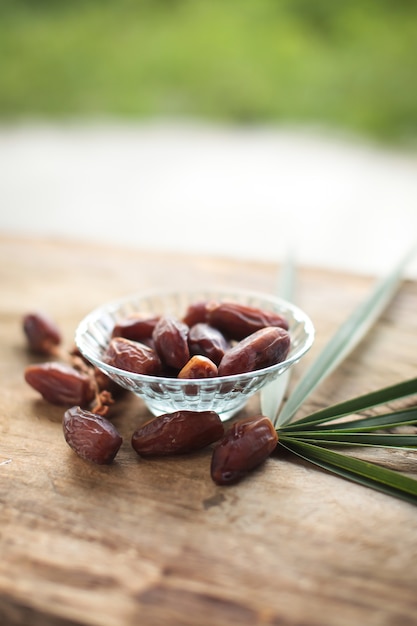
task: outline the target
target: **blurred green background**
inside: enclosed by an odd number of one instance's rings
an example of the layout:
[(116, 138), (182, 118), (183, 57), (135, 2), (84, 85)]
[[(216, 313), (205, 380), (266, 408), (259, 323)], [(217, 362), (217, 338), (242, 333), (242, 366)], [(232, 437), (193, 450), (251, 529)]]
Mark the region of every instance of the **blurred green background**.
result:
[(382, 142), (416, 146), (417, 135), (417, 2), (413, 0), (294, 0), (153, 0), (0, 0), (0, 120), (117, 117), (132, 119), (167, 117), (192, 118), (242, 124), (265, 123), (321, 125), (363, 135)]

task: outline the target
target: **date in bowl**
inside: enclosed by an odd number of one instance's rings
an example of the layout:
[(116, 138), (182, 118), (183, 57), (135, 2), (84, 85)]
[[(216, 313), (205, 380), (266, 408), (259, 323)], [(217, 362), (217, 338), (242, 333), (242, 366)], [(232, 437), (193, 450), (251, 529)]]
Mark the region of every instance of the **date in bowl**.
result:
[[(122, 387), (142, 398), (150, 412), (155, 416), (180, 410), (204, 411), (211, 410), (217, 412), (223, 421), (229, 419), (243, 407), (248, 399), (299, 361), (310, 349), (314, 340), (314, 326), (306, 313), (292, 303), (271, 295), (251, 291), (237, 290), (204, 289), (184, 291), (154, 291), (133, 294), (96, 308), (83, 319), (76, 330), (75, 343), (84, 357)], [(287, 322), (291, 342), (288, 353), (283, 361), (261, 369), (237, 374), (204, 378), (181, 378), (134, 373), (106, 363), (106, 353), (115, 326), (130, 316), (138, 314), (153, 316), (170, 316), (181, 320), (190, 305), (203, 301), (233, 303), (280, 314)]]

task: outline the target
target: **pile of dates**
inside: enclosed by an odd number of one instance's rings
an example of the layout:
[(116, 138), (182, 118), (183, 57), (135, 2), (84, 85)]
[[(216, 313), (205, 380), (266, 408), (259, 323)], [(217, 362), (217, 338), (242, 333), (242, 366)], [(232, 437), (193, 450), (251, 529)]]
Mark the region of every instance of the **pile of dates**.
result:
[(166, 315), (132, 314), (114, 326), (111, 339), (103, 359), (109, 364), (127, 371), (148, 375), (177, 377), (181, 379), (191, 379), (233, 375), (261, 369), (282, 362), (289, 352), (290, 340), (287, 320), (277, 313), (232, 302), (202, 302), (189, 305), (182, 319)]
[[(107, 363), (131, 372), (189, 379), (231, 375), (256, 370), (283, 361), (291, 348), (287, 321), (277, 313), (229, 302), (199, 302), (189, 306), (182, 320), (170, 316), (132, 315), (115, 325), (104, 358)], [(27, 366), (24, 373), (25, 379), (47, 402), (68, 407), (63, 416), (63, 431), (66, 442), (82, 459), (99, 464), (107, 464), (113, 461), (124, 441), (108, 416), (109, 409), (123, 390), (97, 368), (86, 362), (77, 349), (66, 351), (62, 346), (62, 335), (55, 322), (42, 312), (25, 314), (23, 328), (29, 350), (52, 360)], [(263, 462), (277, 446), (278, 436), (270, 420), (261, 414), (234, 422), (227, 430), (216, 412), (182, 410), (152, 418), (136, 430), (131, 437), (131, 446), (141, 458), (191, 453), (212, 444), (211, 477), (219, 485), (234, 484)]]

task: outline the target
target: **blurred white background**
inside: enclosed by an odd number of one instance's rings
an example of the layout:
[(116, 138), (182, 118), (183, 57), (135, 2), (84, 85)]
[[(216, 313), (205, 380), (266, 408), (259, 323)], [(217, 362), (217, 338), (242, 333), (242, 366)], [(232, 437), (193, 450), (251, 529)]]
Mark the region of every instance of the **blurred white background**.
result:
[[(417, 238), (417, 156), (314, 130), (264, 127), (245, 128), (186, 123), (158, 123), (142, 124), (48, 124), (4, 126), (0, 129), (0, 229), (3, 233), (87, 240), (151, 249), (158, 249), (279, 262), (291, 248), (299, 263), (376, 275), (387, 272)], [(417, 277), (417, 264), (413, 261), (406, 272), (409, 277)]]

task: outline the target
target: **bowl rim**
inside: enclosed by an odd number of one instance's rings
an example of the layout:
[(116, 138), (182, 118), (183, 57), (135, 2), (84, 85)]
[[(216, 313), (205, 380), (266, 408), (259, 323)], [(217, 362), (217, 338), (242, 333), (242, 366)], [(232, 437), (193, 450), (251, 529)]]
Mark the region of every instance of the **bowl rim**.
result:
[[(290, 301), (270, 293), (240, 288), (214, 287), (206, 286), (202, 288), (167, 289), (152, 289), (144, 291), (136, 291), (116, 299), (110, 300), (94, 308), (82, 318), (75, 331), (75, 344), (85, 359), (106, 373), (110, 373), (143, 383), (167, 385), (175, 384), (180, 387), (194, 385), (203, 387), (211, 384), (234, 383), (272, 373), (284, 367), (286, 369), (300, 360), (312, 347), (315, 337), (315, 328), (311, 319), (305, 311)], [(294, 320), (304, 325), (306, 337), (304, 343), (288, 358), (271, 366), (237, 374), (197, 379), (181, 379), (173, 377), (149, 375), (132, 372), (118, 368), (105, 362), (92, 355), (84, 345), (84, 337), (91, 323), (96, 322), (106, 314), (114, 314), (124, 305), (135, 300), (183, 295), (195, 294), (204, 294), (214, 293), (219, 296), (228, 295), (232, 300), (233, 296), (247, 297), (264, 300), (277, 307), (278, 312), (290, 312)]]

